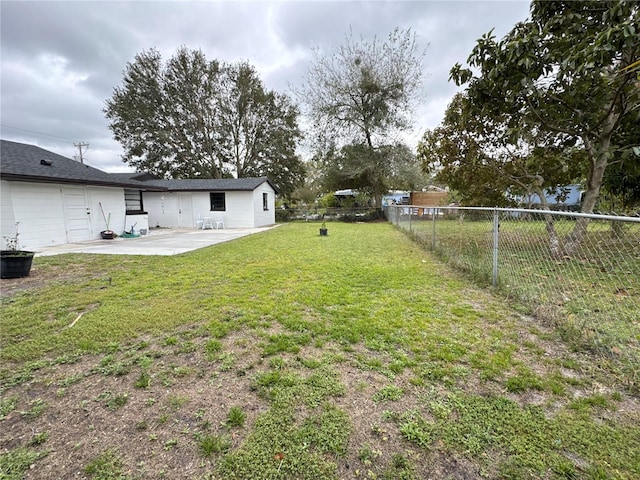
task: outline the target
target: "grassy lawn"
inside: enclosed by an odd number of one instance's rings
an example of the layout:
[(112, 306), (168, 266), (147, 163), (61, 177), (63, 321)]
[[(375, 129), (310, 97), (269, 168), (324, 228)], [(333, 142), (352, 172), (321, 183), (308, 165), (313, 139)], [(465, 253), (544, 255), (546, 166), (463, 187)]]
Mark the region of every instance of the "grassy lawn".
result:
[[(589, 224), (588, 233), (579, 249), (570, 257), (554, 258), (549, 251), (549, 238), (543, 221), (521, 221), (505, 216), (500, 220), (498, 263), (498, 285), (502, 293), (526, 306), (527, 310), (556, 328), (574, 348), (593, 352), (608, 360), (619, 379), (637, 392), (640, 391), (640, 224), (627, 224), (618, 231), (613, 231), (609, 222), (593, 221)], [(490, 212), (480, 212), (483, 216), (474, 220), (440, 219), (436, 220), (436, 240), (435, 251), (440, 258), (469, 274), (480, 283), (490, 285), (492, 280), (492, 223)], [(433, 249), (433, 221), (428, 219), (411, 222), (412, 234), (429, 249)], [(568, 236), (572, 230), (575, 222), (560, 218), (555, 223), (560, 236)]]
[(317, 224), (287, 224), (271, 231), (173, 257), (75, 255), (35, 258), (32, 284), (17, 292), (4, 280), (1, 319), (0, 478), (43, 478), (141, 479), (145, 478), (276, 479), (564, 478), (637, 478), (640, 474), (640, 399), (619, 386), (604, 364), (565, 345), (554, 332), (511, 309), (504, 301), (456, 276), (389, 224), (329, 224), (329, 237), (319, 237)]

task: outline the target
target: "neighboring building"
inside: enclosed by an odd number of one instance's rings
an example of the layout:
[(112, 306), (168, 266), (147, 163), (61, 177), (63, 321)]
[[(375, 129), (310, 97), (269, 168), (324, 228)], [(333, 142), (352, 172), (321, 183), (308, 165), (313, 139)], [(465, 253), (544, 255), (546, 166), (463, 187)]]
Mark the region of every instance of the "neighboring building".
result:
[(409, 205), (411, 193), (406, 191), (391, 191), (382, 197), (382, 203), (383, 207), (390, 205)]
[[(579, 211), (580, 209), (584, 192), (581, 185), (573, 184), (544, 190), (545, 198), (548, 205), (551, 210), (571, 211)], [(527, 196), (521, 196), (516, 198), (517, 202), (522, 206), (528, 208), (539, 208), (542, 202), (538, 194), (533, 193)]]
[(444, 206), (448, 204), (448, 199), (449, 195), (446, 190), (435, 186), (430, 186), (421, 191), (415, 191), (410, 193), (410, 204), (418, 206)]
[(127, 226), (127, 206), (124, 192), (158, 188), (134, 180), (120, 179), (98, 169), (32, 145), (2, 140), (0, 144), (0, 193), (1, 197), (0, 226), (3, 249), (5, 245), (5, 237), (14, 235), (17, 221), (19, 225), (19, 247), (26, 249), (36, 249), (40, 247), (91, 240), (100, 238), (100, 232), (107, 229), (103, 215), (110, 219), (109, 228), (118, 233), (123, 232)]
[(446, 190), (435, 186), (431, 186), (419, 191), (406, 192), (398, 191), (390, 192), (383, 197), (383, 205), (403, 205), (426, 206), (438, 206), (447, 204), (448, 194)]
[(20, 248), (28, 249), (91, 240), (100, 238), (100, 232), (107, 229), (105, 218), (109, 219), (109, 228), (119, 234), (134, 228), (137, 233), (155, 227), (170, 227), (195, 228), (198, 217), (209, 217), (216, 221), (223, 221), (225, 228), (251, 228), (274, 224), (276, 187), (265, 177), (233, 179), (161, 180), (147, 173), (111, 174), (32, 145), (2, 140), (0, 144), (0, 226), (3, 249), (5, 245), (4, 237), (15, 234), (15, 223), (19, 222)]

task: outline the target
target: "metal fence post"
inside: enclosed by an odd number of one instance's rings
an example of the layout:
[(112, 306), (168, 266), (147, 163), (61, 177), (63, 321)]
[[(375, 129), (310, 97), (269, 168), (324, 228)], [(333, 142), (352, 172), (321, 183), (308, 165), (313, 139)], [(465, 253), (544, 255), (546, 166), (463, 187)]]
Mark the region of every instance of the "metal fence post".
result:
[(431, 211), (434, 212), (432, 216), (432, 222), (433, 226), (432, 231), (432, 250), (435, 251), (436, 247), (436, 220), (435, 209)]
[(497, 287), (498, 279), (498, 251), (499, 229), (499, 213), (497, 209), (493, 209), (493, 260), (492, 283), (493, 287)]
[(409, 232), (412, 233), (412, 207), (410, 207), (408, 208), (409, 218)]

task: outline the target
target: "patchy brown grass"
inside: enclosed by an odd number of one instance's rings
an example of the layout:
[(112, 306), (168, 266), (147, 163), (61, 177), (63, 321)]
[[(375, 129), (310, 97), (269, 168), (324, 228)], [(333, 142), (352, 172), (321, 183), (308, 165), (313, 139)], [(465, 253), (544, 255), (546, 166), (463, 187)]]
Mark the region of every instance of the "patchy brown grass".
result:
[[(31, 479), (84, 478), (84, 468), (105, 451), (115, 451), (124, 466), (121, 473), (128, 478), (205, 478), (214, 470), (221, 456), (204, 457), (198, 446), (198, 435), (209, 434), (223, 436), (231, 440), (231, 449), (239, 448), (251, 432), (259, 415), (269, 410), (269, 402), (255, 391), (251, 384), (257, 374), (271, 370), (269, 358), (261, 356), (256, 346), (280, 328), (261, 332), (246, 330), (234, 332), (221, 340), (220, 354), (212, 361), (207, 358), (205, 345), (209, 337), (195, 326), (162, 338), (143, 338), (135, 344), (122, 346), (117, 352), (79, 357), (74, 363), (44, 367), (36, 371), (32, 380), (6, 390), (2, 397), (17, 399), (16, 407), (1, 422), (3, 434), (0, 443), (0, 451), (8, 451), (29, 443), (41, 433), (48, 432), (48, 437), (43, 445), (48, 453), (25, 477)], [(414, 478), (434, 478), (471, 479), (497, 476), (497, 472), (461, 453), (434, 448), (425, 449), (409, 443), (385, 416), (389, 413), (422, 409), (424, 391), (435, 389), (445, 393), (449, 388), (438, 382), (415, 386), (415, 370), (406, 370), (399, 375), (391, 375), (367, 369), (354, 355), (379, 360), (385, 367), (391, 360), (388, 354), (372, 351), (359, 344), (347, 349), (335, 344), (303, 347), (297, 354), (285, 353), (276, 357), (289, 369), (305, 370), (299, 359), (321, 362), (329, 356), (336, 356), (332, 363), (347, 391), (333, 402), (351, 418), (347, 454), (335, 458), (337, 478), (373, 478), (384, 473), (399, 455), (409, 460)], [(566, 397), (557, 397), (548, 392), (528, 391), (506, 395), (521, 405), (540, 405), (551, 416), (571, 398), (587, 397), (595, 392), (608, 394), (612, 389), (595, 383), (581, 371), (571, 370), (569, 374), (576, 385)], [(546, 361), (550, 356), (583, 361), (557, 343), (544, 339), (544, 351), (535, 362), (524, 350), (518, 353), (539, 375), (548, 375), (554, 367)], [(475, 396), (505, 393), (500, 383), (482, 381), (477, 374), (457, 383), (455, 387)], [(640, 403), (634, 398), (625, 396), (614, 410), (608, 410), (602, 418), (612, 422), (637, 420)], [(243, 428), (230, 428), (224, 423), (232, 406), (240, 407), (247, 415)], [(375, 394), (388, 385), (395, 385), (405, 391), (400, 400), (374, 401)], [(36, 400), (45, 404), (44, 412), (32, 418), (26, 415)], [(143, 371), (149, 374), (148, 388), (135, 387)], [(112, 401), (119, 396), (126, 396), (126, 403), (118, 407)], [(176, 344), (167, 344), (167, 338), (177, 338)], [(305, 417), (304, 408), (297, 413)], [(120, 371), (118, 364), (127, 365)]]
[[(173, 302), (206, 309), (212, 297), (199, 297), (215, 288), (215, 303), (197, 319), (157, 332), (135, 330), (137, 299), (123, 296), (122, 312), (131, 312), (132, 333), (128, 339), (105, 343), (93, 354), (75, 350), (5, 363), (1, 369), (0, 474), (16, 466), (14, 478), (44, 479), (59, 478), (142, 479), (150, 478), (321, 478), (384, 479), (572, 478), (602, 475), (630, 479), (640, 472), (637, 458), (640, 417), (639, 398), (621, 387), (592, 356), (572, 351), (550, 328), (517, 314), (488, 293), (469, 286), (388, 229), (361, 248), (376, 255), (369, 265), (357, 259), (360, 252), (350, 253), (343, 263), (331, 259), (340, 253), (323, 251), (313, 276), (304, 272), (317, 262), (295, 252), (300, 226), (289, 244), (289, 256), (252, 253), (272, 237), (253, 238), (240, 246), (215, 250), (217, 267), (231, 254), (270, 273), (261, 277), (237, 268), (215, 277), (210, 264), (211, 250), (153, 265), (170, 273), (171, 289), (158, 282), (159, 297), (174, 293)], [(90, 295), (108, 292), (103, 303), (85, 298), (64, 304), (65, 329), (82, 311), (88, 311), (72, 329), (81, 331), (102, 308), (119, 308), (119, 290), (138, 293), (135, 277), (128, 286), (121, 274), (112, 290), (100, 290), (103, 280), (118, 269), (112, 260), (73, 256), (43, 264), (31, 279), (10, 284), (16, 289), (3, 291), (3, 302), (20, 304), (25, 297), (37, 303), (39, 292), (51, 294), (52, 288), (90, 284)], [(234, 427), (227, 422), (232, 406), (244, 412), (244, 424)], [(511, 437), (512, 415), (522, 420), (522, 434)], [(496, 406), (504, 409), (504, 419), (483, 417)], [(415, 420), (415, 436), (405, 434), (409, 418)], [(11, 455), (26, 451), (35, 454), (21, 462)], [(332, 236), (354, 227), (332, 225)], [(332, 419), (327, 413), (345, 413), (341, 424)], [(206, 452), (202, 440), (221, 441)], [(230, 464), (242, 469), (234, 477), (227, 468)], [(383, 246), (391, 243), (401, 250), (395, 253)], [(422, 282), (404, 282), (419, 274)], [(286, 228), (273, 233), (282, 240)], [(145, 267), (138, 258), (133, 267)]]

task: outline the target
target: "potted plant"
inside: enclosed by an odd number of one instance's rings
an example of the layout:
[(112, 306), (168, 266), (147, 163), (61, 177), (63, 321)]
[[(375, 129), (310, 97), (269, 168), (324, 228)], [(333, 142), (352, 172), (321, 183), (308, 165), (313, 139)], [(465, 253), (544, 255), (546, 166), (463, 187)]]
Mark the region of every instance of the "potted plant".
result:
[(100, 232), (101, 238), (104, 239), (114, 239), (116, 236), (115, 232), (111, 230), (109, 226), (110, 224), (111, 212), (109, 212), (108, 217), (106, 216), (105, 215), (101, 202), (99, 202), (100, 209), (105, 223), (106, 225), (106, 229)]
[(19, 234), (18, 228), (19, 222), (15, 222), (16, 230), (14, 236), (4, 236), (6, 250), (0, 250), (0, 278), (20, 278), (28, 276), (31, 269), (34, 252), (22, 250), (19, 249), (19, 244), (18, 240)]
[(320, 229), (319, 228), (320, 236), (327, 236), (328, 234), (328, 229), (326, 226), (325, 222), (323, 222)]

